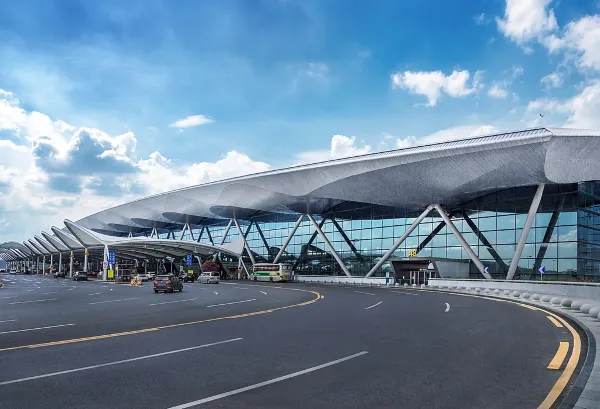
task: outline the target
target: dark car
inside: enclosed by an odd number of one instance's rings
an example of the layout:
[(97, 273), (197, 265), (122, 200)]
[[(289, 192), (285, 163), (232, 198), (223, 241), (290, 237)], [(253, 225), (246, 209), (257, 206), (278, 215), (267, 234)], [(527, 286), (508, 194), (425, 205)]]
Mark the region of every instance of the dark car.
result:
[(73, 276), (73, 281), (86, 281), (88, 280), (88, 276), (87, 273), (82, 271), (77, 271)]
[(154, 293), (158, 293), (160, 291), (171, 292), (171, 293), (177, 290), (181, 292), (183, 289), (183, 283), (179, 279), (179, 278), (174, 275), (160, 275), (155, 278), (153, 285)]
[(192, 282), (196, 281), (197, 277), (197, 274), (195, 273), (189, 274), (185, 273), (180, 275), (179, 279), (184, 282)]
[(66, 276), (65, 272), (60, 272), (56, 271), (53, 273), (53, 277), (56, 278), (65, 278)]

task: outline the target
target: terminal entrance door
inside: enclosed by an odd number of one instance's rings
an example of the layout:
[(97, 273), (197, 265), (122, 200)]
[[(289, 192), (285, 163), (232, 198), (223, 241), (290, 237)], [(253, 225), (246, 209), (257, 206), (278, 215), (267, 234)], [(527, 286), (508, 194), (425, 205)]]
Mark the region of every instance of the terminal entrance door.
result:
[(411, 286), (413, 284), (419, 285), (423, 284), (427, 285), (430, 279), (435, 277), (435, 271), (431, 270), (423, 269), (419, 270), (410, 271), (409, 277)]

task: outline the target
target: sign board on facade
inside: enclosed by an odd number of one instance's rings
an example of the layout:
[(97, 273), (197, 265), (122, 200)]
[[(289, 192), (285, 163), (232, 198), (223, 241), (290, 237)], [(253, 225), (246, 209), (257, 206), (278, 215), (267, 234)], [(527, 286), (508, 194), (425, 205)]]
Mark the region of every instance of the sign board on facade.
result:
[(408, 256), (411, 257), (416, 257), (417, 255), (417, 250), (415, 249), (413, 249), (409, 251)]

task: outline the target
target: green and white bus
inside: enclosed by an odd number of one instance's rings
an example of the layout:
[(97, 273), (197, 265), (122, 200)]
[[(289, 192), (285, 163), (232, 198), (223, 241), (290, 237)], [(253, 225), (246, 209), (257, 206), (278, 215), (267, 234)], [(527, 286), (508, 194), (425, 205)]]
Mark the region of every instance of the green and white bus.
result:
[(255, 281), (268, 281), (272, 282), (279, 281), (291, 281), (292, 277), (292, 264), (279, 263), (275, 264), (271, 263), (258, 263), (252, 266), (252, 279)]

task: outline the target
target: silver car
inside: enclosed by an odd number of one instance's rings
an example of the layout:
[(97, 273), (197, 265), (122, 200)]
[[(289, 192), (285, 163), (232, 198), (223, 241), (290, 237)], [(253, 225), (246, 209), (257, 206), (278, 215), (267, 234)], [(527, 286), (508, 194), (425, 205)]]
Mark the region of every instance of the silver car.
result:
[(214, 284), (218, 284), (220, 281), (220, 274), (217, 272), (205, 272), (207, 273), (203, 273), (199, 276), (198, 281), (199, 283)]

